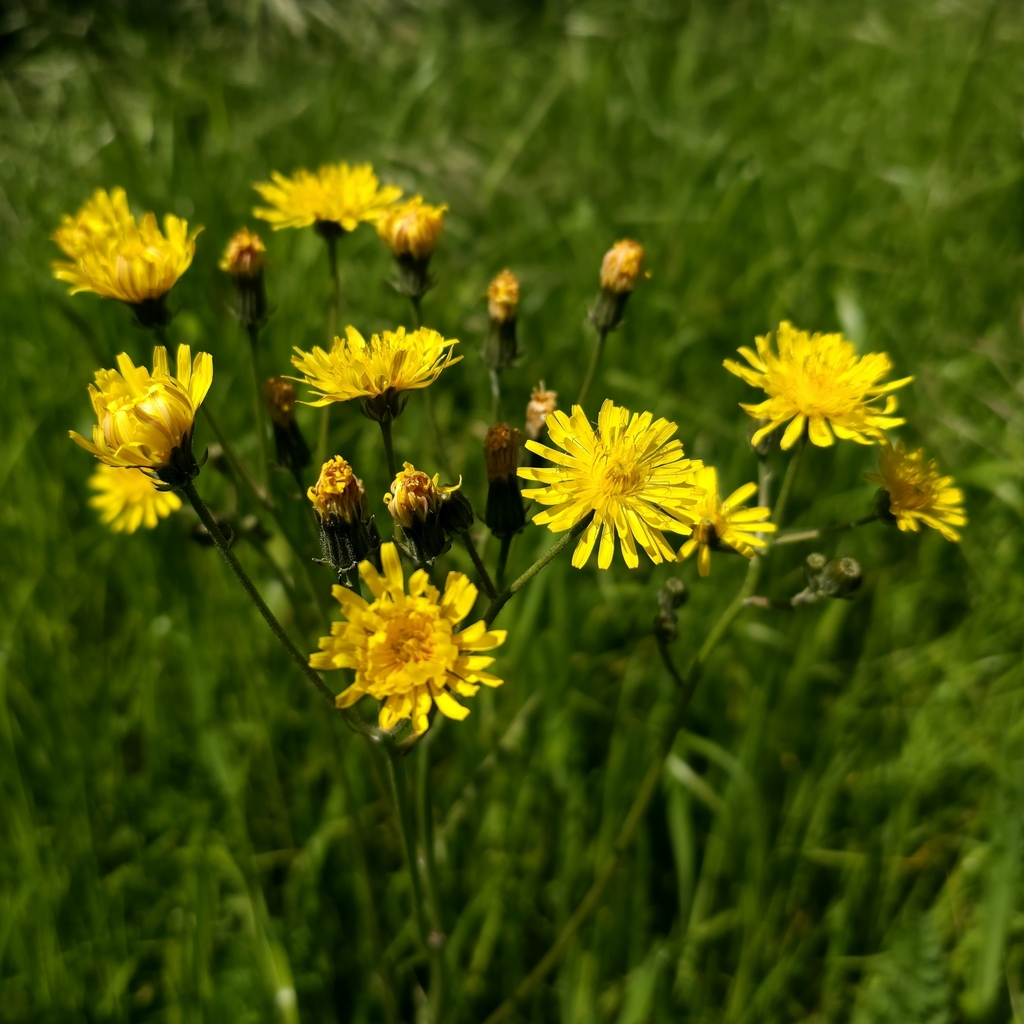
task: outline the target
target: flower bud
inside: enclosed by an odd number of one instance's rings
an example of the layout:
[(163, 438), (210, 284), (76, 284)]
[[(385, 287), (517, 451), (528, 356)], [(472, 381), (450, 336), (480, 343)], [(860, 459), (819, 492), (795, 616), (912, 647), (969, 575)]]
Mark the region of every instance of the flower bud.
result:
[(267, 380), (264, 389), (264, 397), (271, 419), (275, 441), (277, 462), (291, 472), (297, 474), (311, 462), (310, 450), (295, 418), (296, 393), (294, 385), (285, 378), (275, 377)]
[(500, 538), (510, 536), (520, 531), (526, 523), (525, 510), (517, 474), (520, 438), (520, 433), (501, 422), (488, 430), (484, 443), (484, 452), (489, 484), (485, 520), (493, 535)]
[(480, 356), (484, 363), (493, 371), (498, 371), (514, 364), (521, 354), (517, 338), (517, 314), (519, 299), (519, 283), (510, 270), (506, 269), (495, 277), (488, 288), (489, 332)]
[(589, 313), (589, 318), (594, 327), (602, 334), (606, 334), (617, 327), (621, 320), (626, 303), (642, 271), (643, 257), (643, 248), (634, 240), (624, 239), (619, 241), (606, 253), (602, 262), (600, 278), (600, 290), (597, 300)]
[(659, 606), (664, 613), (673, 612), (684, 605), (688, 599), (688, 590), (684, 581), (677, 577), (669, 577), (660, 589), (657, 598)]
[(547, 416), (556, 411), (558, 391), (546, 390), (543, 379), (537, 387), (532, 389), (530, 400), (526, 408), (526, 417), (525, 429), (527, 437), (531, 440), (535, 441), (539, 440), (546, 421)]
[(263, 274), (265, 246), (259, 236), (243, 227), (231, 239), (218, 266), (231, 276), (236, 288), (236, 302), (233, 312), (241, 324), (246, 328), (262, 326), (269, 314)]
[(793, 597), (789, 603), (794, 607), (803, 604), (813, 603), (823, 598), (845, 599), (851, 597), (862, 583), (862, 572), (860, 564), (855, 559), (848, 557), (829, 560), (823, 553), (813, 553), (805, 559), (804, 568), (807, 585), (804, 590)]
[(447, 205), (433, 206), (423, 203), (422, 196), (416, 196), (406, 202), (389, 207), (377, 222), (378, 233), (388, 246), (398, 265), (399, 277), (393, 284), (400, 293), (417, 299), (425, 294), (432, 285), (427, 269), (430, 258), (434, 251), (443, 226), (444, 214), (448, 209)]
[(415, 468), (411, 463), (405, 462), (403, 470), (398, 472), (384, 500), (396, 524), (395, 535), (403, 550), (418, 563), (429, 564), (450, 546), (451, 536), (467, 529), (473, 522), (472, 506), (459, 492), (461, 485), (443, 486), (439, 484), (439, 475), (431, 477)]
[(380, 543), (374, 522), (370, 515), (364, 488), (347, 461), (340, 456), (336, 456), (323, 464), (317, 483), (307, 491), (307, 495), (315, 510), (320, 528), (320, 537), (324, 562), (335, 569), (341, 582), (347, 584), (360, 561), (375, 555)]
[(889, 492), (883, 487), (879, 487), (875, 493), (873, 510), (881, 522), (894, 526), (898, 523), (897, 517), (891, 512), (892, 498)]

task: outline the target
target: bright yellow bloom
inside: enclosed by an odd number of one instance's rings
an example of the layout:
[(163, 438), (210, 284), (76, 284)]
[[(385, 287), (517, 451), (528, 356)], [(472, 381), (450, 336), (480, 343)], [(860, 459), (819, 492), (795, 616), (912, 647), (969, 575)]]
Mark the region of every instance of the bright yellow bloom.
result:
[(778, 329), (778, 355), (771, 351), (771, 335), (756, 337), (757, 353), (744, 346), (738, 349), (753, 369), (725, 359), (723, 366), (752, 386), (763, 389), (770, 398), (757, 405), (740, 404), (750, 416), (770, 421), (753, 435), (752, 444), (757, 445), (762, 438), (789, 420), (780, 446), (787, 450), (801, 437), (806, 422), (811, 443), (823, 447), (834, 444), (834, 436), (868, 445), (882, 438), (882, 431), (906, 422), (891, 415), (897, 408), (896, 396), (889, 394), (882, 409), (875, 404), (882, 396), (913, 381), (913, 376), (883, 384), (878, 383), (892, 368), (887, 354), (874, 352), (859, 358), (853, 345), (838, 333), (809, 335), (783, 320)]
[(629, 239), (624, 239), (616, 242), (603, 258), (600, 277), (600, 287), (616, 294), (628, 293), (634, 290), (637, 280), (641, 274), (644, 252), (641, 244)]
[(520, 297), (520, 289), (518, 280), (512, 272), (506, 268), (492, 279), (487, 291), (489, 318), (501, 324), (516, 316)]
[(349, 463), (340, 456), (335, 456), (323, 464), (317, 483), (307, 491), (307, 495), (322, 521), (341, 520), (348, 523), (367, 517), (368, 506), (362, 481), (356, 477)]
[(320, 223), (334, 224), (346, 231), (353, 231), (362, 222), (376, 223), (390, 205), (401, 196), (401, 189), (390, 185), (381, 187), (370, 163), (350, 167), (344, 163), (323, 166), (315, 174), (301, 168), (289, 178), (277, 172), (272, 172), (272, 182), (258, 183), (253, 186), (270, 206), (254, 208), (254, 215), (271, 223), (274, 230), (292, 227), (299, 228)]
[(211, 385), (213, 373), (212, 356), (200, 352), (192, 362), (189, 345), (181, 345), (177, 352), (177, 376), (170, 376), (166, 349), (162, 346), (154, 347), (152, 375), (145, 367), (136, 367), (125, 352), (118, 356), (118, 370), (98, 370), (95, 376), (96, 385), (89, 385), (90, 396), (98, 422), (93, 428), (93, 437), (91, 442), (72, 430), (70, 437), (109, 466), (157, 471), (170, 464), (172, 449), (186, 447), (190, 441), (196, 413)]
[(434, 206), (423, 203), (422, 196), (416, 196), (402, 204), (392, 206), (383, 213), (377, 222), (378, 233), (388, 246), (395, 257), (408, 256), (422, 261), (433, 253), (443, 227), (444, 214), (448, 209), (447, 205)]
[(381, 577), (369, 561), (360, 562), (359, 573), (375, 598), (371, 603), (346, 588), (335, 586), (331, 591), (342, 607), (345, 620), (333, 622), (330, 636), (319, 639), (320, 651), (310, 656), (310, 666), (319, 670), (355, 668), (355, 681), (335, 699), (339, 708), (349, 707), (366, 693), (384, 703), (379, 712), (379, 728), (392, 731), (404, 719), (412, 719), (414, 734), (420, 735), (427, 729), (432, 702), (447, 717), (461, 721), (470, 713), (452, 694), (469, 697), (478, 693), (480, 683), (496, 688), (504, 681), (484, 671), (495, 659), (478, 653), (494, 649), (506, 641), (506, 630), (488, 630), (483, 619), (458, 633), (454, 628), (472, 611), (478, 590), (463, 573), (449, 572), (443, 595), (431, 584), (427, 572), (421, 569), (412, 574), (407, 595), (400, 559), (395, 545), (387, 542), (380, 547), (385, 577)]
[(101, 522), (116, 532), (133, 533), (141, 526), (151, 529), (157, 526), (159, 520), (166, 517), (181, 507), (181, 499), (172, 491), (159, 490), (151, 478), (139, 470), (119, 468), (99, 464), (89, 481), (89, 487), (98, 492), (88, 503), (99, 510)]
[(436, 331), (424, 327), (409, 333), (403, 328), (372, 335), (369, 344), (353, 326), (346, 327), (346, 340), (336, 337), (330, 354), (317, 346), (310, 354), (297, 348), (291, 362), (304, 374), (304, 382), (314, 389), (318, 399), (307, 404), (315, 406), (361, 398), (374, 398), (385, 394), (425, 388), (435, 381), (445, 367), (459, 361), (463, 357), (452, 355), (457, 339), (446, 340)]
[(98, 189), (73, 218), (66, 214), (52, 237), (72, 262), (56, 261), (52, 264), (55, 278), (71, 283), (70, 294), (89, 291), (133, 305), (160, 298), (169, 291), (191, 264), (195, 251), (195, 240), (202, 227), (188, 233), (188, 222), (168, 213), (164, 219), (164, 234), (160, 232), (155, 215), (147, 212), (139, 225), (129, 210), (125, 191), (117, 187), (109, 196), (104, 189)]
[(685, 559), (698, 549), (698, 569), (700, 576), (707, 577), (710, 571), (711, 551), (725, 545), (749, 559), (755, 554), (755, 549), (765, 548), (767, 542), (756, 534), (776, 531), (776, 526), (768, 521), (770, 509), (766, 507), (744, 508), (743, 503), (757, 492), (757, 484), (749, 483), (739, 488), (723, 501), (720, 496), (716, 469), (712, 467), (704, 467), (695, 472), (694, 483), (705, 492), (692, 512), (699, 520), (694, 527), (692, 536), (679, 551), (679, 560)]
[(966, 526), (967, 518), (962, 507), (963, 492), (955, 486), (953, 477), (941, 476), (936, 460), (925, 461), (924, 450), (907, 453), (903, 440), (894, 447), (883, 441), (878, 456), (880, 473), (865, 473), (866, 478), (880, 485), (889, 494), (889, 510), (900, 530), (917, 532), (920, 522), (940, 532), (945, 539), (956, 542), (962, 538), (954, 527)]
[(404, 462), (402, 471), (398, 472), (384, 500), (393, 518), (402, 526), (407, 528), (413, 525), (415, 519), (424, 521), (430, 513), (436, 511), (447, 496), (459, 490), (461, 483), (447, 486), (439, 484), (439, 473), (432, 478), (427, 474), (418, 470), (410, 462)]
[(598, 564), (603, 570), (611, 566), (617, 531), (626, 564), (633, 569), (639, 564), (635, 541), (639, 542), (654, 563), (675, 559), (675, 552), (661, 531), (690, 535), (699, 493), (692, 484), (693, 472), (703, 464), (685, 458), (680, 440), (670, 440), (678, 427), (662, 418), (653, 421), (652, 413), (634, 414), (606, 399), (600, 411), (596, 434), (579, 406), (573, 406), (571, 419), (558, 410), (546, 418), (550, 438), (564, 453), (528, 439), (526, 447), (554, 463), (556, 468), (519, 467), (519, 477), (548, 485), (544, 488), (525, 490), (523, 495), (555, 508), (536, 515), (532, 521), (555, 532), (567, 531), (593, 513), (574, 553), (572, 564), (579, 569), (586, 563), (602, 530)]
[(222, 258), (219, 263), (219, 268), (234, 277), (251, 278), (256, 277), (263, 268), (266, 249), (261, 237), (242, 226), (230, 240)]

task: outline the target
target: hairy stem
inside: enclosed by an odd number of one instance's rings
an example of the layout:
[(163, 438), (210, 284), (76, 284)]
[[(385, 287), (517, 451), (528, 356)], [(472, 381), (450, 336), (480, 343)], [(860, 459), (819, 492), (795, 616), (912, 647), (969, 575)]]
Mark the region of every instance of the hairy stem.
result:
[(487, 597), (493, 602), (498, 596), (498, 592), (474, 543), (467, 529), (460, 535), (477, 571), (482, 588)]

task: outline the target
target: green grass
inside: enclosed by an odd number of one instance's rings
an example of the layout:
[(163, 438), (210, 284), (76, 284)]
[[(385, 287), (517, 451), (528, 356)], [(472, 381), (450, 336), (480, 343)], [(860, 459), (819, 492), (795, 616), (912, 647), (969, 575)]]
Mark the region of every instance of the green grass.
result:
[[(506, 264), (521, 277), (524, 363), (507, 375), (508, 415), (516, 418), (538, 378), (572, 399), (594, 339), (583, 321), (604, 249), (626, 234), (644, 242), (653, 276), (637, 290), (591, 394), (675, 419), (690, 454), (716, 464), (728, 489), (757, 473), (738, 402), (752, 395), (720, 362), (786, 317), (809, 329), (841, 329), (866, 350), (885, 350), (916, 382), (904, 391), (905, 438), (925, 445), (965, 486), (971, 523), (960, 546), (871, 525), (823, 547), (861, 560), (866, 583), (854, 601), (743, 614), (711, 662), (658, 793), (608, 895), (519, 1018), (539, 1022), (800, 1021), (910, 1024), (1022, 1020), (1024, 764), (1024, 525), (1022, 20), (1014, 3), (900, 2), (416, 4), (282, 0), (214, 5), (200, 1), (96, 8), (25, 2), (0, 19), (0, 919), (0, 1017), (10, 1022), (384, 1020), (353, 823), (366, 837), (375, 912), (394, 960), (400, 1017), (413, 1021), (427, 975), (409, 928), (409, 889), (382, 762), (325, 707), (287, 660), (213, 550), (194, 543), (188, 515), (125, 539), (105, 532), (86, 503), (90, 459), (66, 437), (90, 422), (85, 383), (121, 349), (145, 359), (150, 342), (119, 305), (65, 292), (49, 275), (52, 227), (97, 187), (125, 186), (135, 208), (175, 212), (205, 226), (193, 267), (175, 289), (171, 336), (214, 353), (212, 407), (252, 456), (246, 339), (226, 311), (230, 288), (215, 262), (269, 172), (340, 159), (372, 160), (384, 178), (450, 206), (426, 321), (461, 340), (466, 358), (433, 389), (455, 469), (478, 508), (485, 497), (480, 440), (490, 412), (486, 370), (475, 355), (487, 328), (483, 289)], [(650, 635), (657, 586), (675, 572), (692, 585), (675, 650), (683, 663), (739, 587), (744, 566), (719, 556), (707, 582), (686, 566), (577, 572), (562, 558), (504, 611), (503, 689), (476, 697), (469, 720), (437, 728), (429, 747), (449, 981), (445, 1021), (482, 1021), (541, 957), (593, 879), (635, 794), (673, 694)], [(329, 286), (322, 242), (304, 230), (268, 235), (273, 318), (265, 334), (264, 372), (284, 372), (291, 346), (319, 343)], [(808, 452), (788, 518), (812, 526), (862, 515), (872, 498), (870, 450), (845, 444)], [(342, 241), (344, 316), (367, 332), (407, 320), (404, 302), (385, 285), (390, 260), (370, 228)], [(331, 445), (354, 463), (375, 503), (387, 485), (376, 427), (347, 407), (336, 411)], [(293, 633), (309, 649), (326, 623), (249, 545), (238, 550)], [(398, 453), (439, 470), (419, 395), (395, 427)], [(802, 549), (773, 553), (764, 586), (775, 597), (795, 592)], [(219, 511), (255, 512), (211, 464), (198, 485)], [(512, 551), (521, 571), (551, 538), (529, 526)], [(289, 581), (297, 568), (276, 543), (269, 551)], [(470, 568), (457, 549), (443, 567)]]

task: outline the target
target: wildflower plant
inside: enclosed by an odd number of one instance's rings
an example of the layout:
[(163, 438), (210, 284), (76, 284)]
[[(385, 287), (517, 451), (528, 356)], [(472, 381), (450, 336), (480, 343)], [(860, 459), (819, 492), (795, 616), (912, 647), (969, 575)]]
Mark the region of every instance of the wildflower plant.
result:
[[(492, 423), (465, 422), (481, 440), (477, 454), (488, 491), (475, 494), (445, 463), (445, 444), (429, 397), (456, 373), (470, 373), (443, 325), (422, 323), (430, 260), (440, 239), (446, 205), (429, 206), (418, 196), (397, 205), (400, 189), (381, 184), (371, 166), (340, 164), (255, 186), (267, 204), (254, 212), (276, 229), (312, 226), (328, 241), (331, 289), (326, 313), (329, 348), (294, 349), (292, 378), (268, 362), (259, 334), (275, 311), (264, 289), (273, 286), (272, 246), (244, 227), (224, 244), (220, 265), (237, 288), (235, 312), (249, 339), (255, 444), (235, 445), (203, 402), (214, 383), (212, 356), (179, 344), (172, 374), (165, 341), (172, 324), (161, 299), (193, 260), (196, 232), (170, 216), (161, 235), (151, 213), (136, 224), (122, 190), (100, 191), (53, 236), (72, 262), (54, 264), (57, 279), (127, 302), (156, 339), (151, 370), (122, 354), (87, 387), (96, 418), (90, 439), (72, 431), (71, 438), (98, 460), (91, 502), (112, 530), (129, 534), (181, 511), (183, 496), (295, 666), (348, 726), (386, 754), (397, 828), (402, 840), (417, 950), (430, 972), (425, 1019), (437, 1019), (451, 966), (442, 953), (444, 920), (429, 832), (416, 838), (403, 762), (414, 747), (429, 770), (428, 737), (439, 715), (459, 729), (481, 687), (501, 687), (506, 629), (492, 626), (505, 606), (570, 545), (577, 586), (613, 569), (617, 547), (627, 572), (649, 580), (647, 562), (676, 568), (696, 554), (696, 586), (714, 586), (726, 574), (710, 567), (738, 555), (747, 566), (742, 586), (681, 669), (672, 650), (688, 591), (675, 574), (651, 598), (654, 643), (674, 690), (672, 708), (612, 849), (546, 955), (489, 1018), (490, 1024), (510, 1017), (570, 945), (583, 920), (598, 906), (651, 798), (709, 659), (739, 615), (772, 613), (855, 596), (864, 574), (857, 560), (811, 551), (803, 561), (803, 588), (784, 573), (773, 581), (785, 598), (757, 593), (776, 549), (874, 523), (894, 524), (906, 533), (927, 527), (956, 542), (967, 522), (962, 493), (922, 451), (891, 443), (887, 432), (902, 425), (894, 393), (914, 378), (888, 379), (893, 365), (884, 353), (860, 353), (839, 333), (808, 333), (785, 321), (741, 351), (747, 366), (725, 359), (725, 368), (767, 397), (740, 407), (760, 425), (730, 466), (745, 461), (753, 478), (723, 498), (718, 469), (689, 456), (677, 424), (651, 410), (630, 411), (605, 394), (594, 420), (588, 414), (587, 392), (603, 386), (599, 367), (607, 334), (621, 325), (627, 301), (644, 273), (645, 250), (634, 240), (618, 240), (600, 263), (600, 291), (588, 318), (598, 340), (568, 413), (541, 379), (521, 415), (500, 417), (504, 370), (523, 358), (516, 332), (522, 285), (507, 268), (488, 287), (488, 333), (479, 350), (489, 375)], [(320, 638), (315, 652), (293, 640), (242, 562), (234, 540), (256, 536), (228, 528), (229, 512), (212, 512), (197, 489), (208, 438), (195, 438), (201, 407), (231, 479), (250, 494), (265, 529), (296, 555), (296, 576), (284, 579), (291, 598), (305, 586)], [(824, 449), (844, 440), (876, 448), (880, 471), (866, 475), (880, 487), (873, 509), (839, 524), (785, 531), (786, 510), (806, 441)], [(337, 239), (363, 224), (373, 224), (399, 264), (398, 291), (408, 299), (413, 323), (365, 335), (352, 323), (338, 336)], [(338, 452), (328, 411), (335, 405), (352, 425), (352, 401), (381, 428), (376, 466), (363, 450)], [(419, 392), (433, 429), (397, 462), (391, 424)], [(516, 565), (517, 540), (536, 526), (558, 536), (532, 564)], [(546, 365), (539, 351), (530, 365), (562, 390), (576, 382), (576, 367)], [(301, 404), (321, 410), (316, 459), (295, 415)], [(789, 454), (787, 471), (777, 489), (768, 461), (775, 440)], [(314, 561), (336, 574), (330, 589), (309, 572)], [(438, 568), (458, 548), (468, 572)], [(311, 560), (302, 539), (312, 531), (320, 539), (319, 557)], [(341, 615), (330, 622), (320, 603), (330, 593)], [(429, 820), (429, 784), (422, 782), (420, 820)], [(386, 494), (362, 484), (387, 475)], [(302, 530), (281, 506), (304, 514)]]

